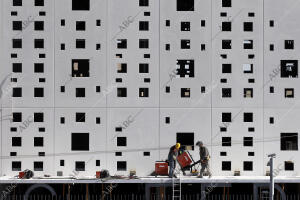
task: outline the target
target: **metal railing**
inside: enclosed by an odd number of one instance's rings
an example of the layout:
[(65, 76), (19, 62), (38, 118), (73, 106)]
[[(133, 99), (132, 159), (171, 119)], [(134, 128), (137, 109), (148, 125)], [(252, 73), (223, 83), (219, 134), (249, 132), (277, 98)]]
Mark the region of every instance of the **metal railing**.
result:
[[(115, 194), (109, 195), (111, 194), (100, 196), (102, 195), (92, 194), (87, 196), (84, 194), (76, 194), (66, 195), (62, 196), (62, 195), (55, 196), (40, 194), (34, 194), (29, 196), (28, 200), (145, 200), (146, 198), (144, 194)], [(201, 197), (201, 194), (181, 194), (181, 200), (254, 200), (253, 195), (249, 194), (231, 194), (227, 195), (219, 194), (210, 194), (205, 197)], [(154, 194), (150, 196), (150, 200), (172, 200), (172, 195), (165, 195), (163, 198), (159, 195)], [(2, 199), (5, 200), (24, 200), (24, 195), (9, 195)], [(286, 200), (300, 200), (300, 194), (286, 194)], [(275, 195), (275, 199), (281, 200), (281, 198)], [(265, 199), (267, 198), (259, 198), (259, 200)]]

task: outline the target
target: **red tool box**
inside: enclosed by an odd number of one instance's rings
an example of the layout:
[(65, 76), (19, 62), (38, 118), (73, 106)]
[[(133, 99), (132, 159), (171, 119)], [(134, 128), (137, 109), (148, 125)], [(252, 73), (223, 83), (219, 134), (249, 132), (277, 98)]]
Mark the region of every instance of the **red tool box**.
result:
[(158, 175), (168, 175), (168, 163), (163, 161), (156, 161), (155, 166), (155, 174)]
[(184, 152), (178, 156), (177, 159), (178, 163), (180, 164), (181, 168), (184, 168), (191, 165), (192, 161), (191, 157), (190, 156), (187, 152)]

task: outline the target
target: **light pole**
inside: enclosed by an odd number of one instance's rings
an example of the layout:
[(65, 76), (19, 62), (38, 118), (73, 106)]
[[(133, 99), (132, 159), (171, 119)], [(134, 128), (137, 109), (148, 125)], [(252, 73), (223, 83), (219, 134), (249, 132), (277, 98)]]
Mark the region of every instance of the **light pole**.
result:
[(274, 181), (273, 166), (273, 159), (276, 158), (276, 154), (274, 152), (273, 154), (269, 154), (268, 156), (270, 159), (268, 163), (268, 166), (270, 166), (270, 179), (269, 192), (269, 196), (270, 200), (273, 200), (274, 198)]

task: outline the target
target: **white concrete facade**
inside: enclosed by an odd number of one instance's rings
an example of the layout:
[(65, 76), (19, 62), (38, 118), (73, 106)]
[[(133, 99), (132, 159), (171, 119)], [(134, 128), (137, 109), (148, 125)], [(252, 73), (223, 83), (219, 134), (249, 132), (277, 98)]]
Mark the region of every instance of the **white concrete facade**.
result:
[[(111, 174), (128, 175), (130, 170), (136, 170), (138, 176), (148, 176), (154, 169), (155, 161), (166, 159), (169, 147), (177, 142), (187, 142), (191, 147), (200, 139), (209, 148), (211, 156), (211, 168), (215, 176), (232, 176), (236, 170), (243, 176), (265, 176), (267, 169), (268, 153), (276, 153), (275, 167), (281, 176), (296, 176), (300, 174), (299, 142), (300, 118), (298, 66), (300, 25), (299, 14), (300, 5), (297, 0), (172, 0), (85, 0), (88, 9), (72, 10), (77, 0), (1, 0), (0, 5), (0, 42), (1, 124), (0, 175), (14, 176), (21, 170), (30, 169), (40, 176), (47, 174), (55, 176), (60, 170), (64, 176), (73, 175), (92, 176), (101, 169), (108, 169)], [(199, 159), (198, 148), (190, 151), (195, 160)], [(118, 40), (127, 40), (124, 48), (118, 47)], [(182, 1), (185, 11), (178, 11)], [(18, 87), (22, 90), (19, 97), (12, 97), (19, 92)], [(177, 134), (186, 141), (177, 140)], [(40, 97), (34, 96), (42, 93)]]

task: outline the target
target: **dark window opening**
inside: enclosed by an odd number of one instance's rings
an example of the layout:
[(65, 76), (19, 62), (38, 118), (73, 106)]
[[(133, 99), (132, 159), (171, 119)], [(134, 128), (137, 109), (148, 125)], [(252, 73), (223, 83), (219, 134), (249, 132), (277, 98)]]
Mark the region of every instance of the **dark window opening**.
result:
[(294, 49), (294, 40), (285, 40), (285, 49)]
[(231, 40), (222, 40), (222, 49), (231, 49)]
[(139, 6), (149, 6), (149, 0), (139, 0)]
[(89, 67), (90, 62), (89, 64), (89, 59), (72, 59), (72, 77), (89, 77), (89, 71), (90, 65)]
[(13, 21), (12, 24), (12, 28), (13, 26), (12, 30), (21, 31), (22, 29), (22, 21)]
[(17, 152), (10, 152), (10, 156), (17, 156)]
[(149, 64), (147, 63), (140, 63), (139, 66), (139, 73), (149, 73)]
[(165, 117), (165, 122), (166, 124), (170, 124), (170, 117)]
[(101, 26), (101, 21), (102, 20), (98, 19), (96, 21), (96, 26)]
[(253, 162), (251, 161), (244, 161), (243, 166), (244, 171), (252, 171), (253, 169)]
[(232, 65), (230, 64), (222, 64), (222, 73), (231, 73), (232, 71)]
[(274, 124), (274, 117), (270, 117), (269, 119), (269, 123), (272, 124)]
[(243, 141), (244, 145), (245, 146), (253, 146), (253, 137), (244, 137), (244, 143)]
[(231, 122), (231, 113), (222, 113), (222, 122)]
[(74, 151), (89, 151), (89, 133), (72, 133), (71, 138), (71, 150)]
[(279, 61), (281, 62), (281, 78), (297, 78), (298, 76), (298, 60), (283, 60)]
[(44, 97), (44, 88), (34, 88), (34, 97)]
[(86, 24), (85, 21), (76, 21), (76, 30), (79, 31), (85, 31)]
[(76, 39), (76, 48), (85, 48), (85, 39)]
[(127, 162), (125, 161), (117, 161), (117, 171), (126, 171), (127, 169)]
[(220, 152), (220, 156), (227, 156), (227, 152)]
[(298, 149), (298, 133), (281, 133), (281, 150), (284, 151), (297, 151)]
[(12, 42), (12, 48), (22, 48), (22, 39), (13, 39)]
[(75, 171), (85, 171), (85, 162), (83, 161), (76, 161), (75, 164)]
[(225, 98), (230, 98), (231, 96), (231, 88), (222, 88), (222, 97)]
[(22, 0), (13, 0), (13, 6), (22, 6)]
[(127, 73), (127, 63), (118, 63), (117, 66), (117, 73)]
[(253, 113), (244, 113), (244, 122), (253, 122)]
[(35, 0), (35, 6), (44, 6), (44, 0)]
[(127, 146), (127, 138), (125, 137), (117, 137), (117, 146)]
[(249, 127), (248, 130), (248, 132), (254, 132), (255, 130), (255, 128), (253, 127)]
[(34, 24), (34, 30), (37, 31), (43, 31), (44, 29), (44, 21), (35, 21)]
[(252, 32), (253, 30), (253, 22), (244, 22), (244, 31), (247, 32)]
[(177, 11), (194, 11), (194, 0), (177, 0)]
[(254, 156), (256, 154), (253, 152), (248, 152), (248, 156)]
[(149, 40), (147, 39), (139, 39), (139, 48), (149, 48)]
[(274, 87), (272, 86), (270, 86), (269, 91), (270, 93), (274, 93)]
[(274, 27), (274, 20), (270, 20), (269, 22), (269, 26), (272, 27)]
[(293, 171), (294, 169), (294, 163), (291, 161), (285, 161), (285, 171)]
[(190, 96), (190, 88), (181, 88), (181, 97), (184, 98), (189, 98)]
[(60, 123), (63, 124), (65, 123), (65, 118), (63, 117), (60, 118)]
[(285, 88), (285, 98), (294, 98), (294, 89), (292, 88)]
[(176, 133), (176, 142), (181, 144), (181, 147), (185, 149), (186, 150), (194, 150), (194, 133), (185, 132), (183, 133)]
[(22, 146), (22, 138), (20, 137), (12, 137), (12, 146), (20, 146), (18, 147)]
[(222, 137), (222, 146), (231, 146), (231, 137)]
[(180, 76), (181, 78), (190, 77), (190, 78), (194, 77), (194, 60), (177, 60), (176, 65), (176, 74)]
[(202, 26), (200, 27), (205, 27), (205, 20), (201, 20), (200, 25)]
[(222, 161), (222, 171), (231, 171), (231, 161)]
[(253, 40), (245, 40), (243, 41), (244, 47), (244, 49), (253, 49)]
[(12, 121), (15, 122), (22, 122), (22, 113), (20, 112), (16, 112), (12, 113), (13, 118)]
[(149, 88), (139, 88), (139, 97), (149, 97)]
[(65, 165), (65, 161), (64, 160), (60, 160), (60, 166), (64, 166)]
[(12, 91), (12, 97), (22, 97), (22, 88), (13, 88)]
[(115, 130), (117, 132), (122, 132), (122, 127), (116, 127)]
[(126, 49), (127, 47), (127, 39), (118, 39), (117, 42), (117, 48), (122, 49)]
[(231, 31), (231, 22), (229, 21), (227, 22), (222, 22), (222, 31)]
[(21, 171), (21, 161), (13, 161), (12, 164), (12, 171)]
[(253, 98), (253, 89), (251, 88), (244, 88), (244, 98)]
[(72, 10), (89, 10), (90, 8), (90, 0), (72, 0)]
[(44, 138), (42, 137), (34, 137), (34, 146), (37, 147), (43, 147), (44, 145)]
[(117, 97), (127, 97), (127, 88), (117, 88)]
[(170, 93), (170, 86), (166, 86), (165, 91), (166, 93)]
[(169, 27), (170, 25), (170, 20), (166, 20), (166, 26)]
[(115, 156), (122, 156), (122, 152), (115, 152)]
[(190, 31), (190, 22), (181, 22), (181, 31)]
[(96, 166), (100, 166), (100, 160), (96, 160)]
[(85, 113), (76, 113), (76, 122), (85, 122)]
[(100, 124), (101, 122), (101, 118), (100, 117), (96, 117), (96, 124)]
[(150, 152), (144, 152), (144, 154), (143, 152), (144, 156), (150, 156)]
[(140, 21), (139, 24), (139, 30), (142, 31), (148, 31), (149, 29), (149, 22), (147, 21)]
[(34, 72), (37, 73), (44, 73), (44, 63), (34, 63)]
[(34, 113), (34, 122), (44, 122), (44, 113), (40, 112), (42, 113)]
[(181, 49), (190, 49), (190, 40), (181, 40)]
[(231, 0), (222, 0), (222, 7), (231, 7)]
[(12, 66), (12, 72), (17, 73), (21, 73), (22, 71), (22, 63), (13, 63)]

